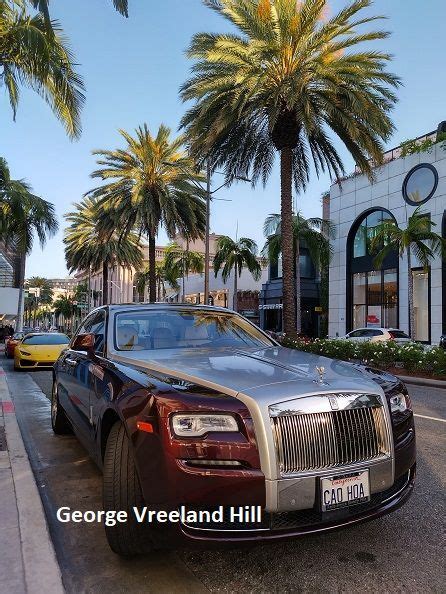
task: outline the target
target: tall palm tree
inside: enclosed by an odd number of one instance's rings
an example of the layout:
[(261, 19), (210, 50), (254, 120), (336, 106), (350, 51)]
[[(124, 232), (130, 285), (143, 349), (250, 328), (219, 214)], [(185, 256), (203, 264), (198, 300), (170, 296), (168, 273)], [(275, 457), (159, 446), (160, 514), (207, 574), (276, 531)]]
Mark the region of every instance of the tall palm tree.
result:
[(48, 238), (54, 235), (58, 228), (58, 224), (53, 204), (33, 194), (30, 185), (23, 180), (15, 180), (11, 178), (10, 171), (5, 159), (0, 156), (0, 238), (7, 246), (11, 244), (20, 257), (20, 271), (18, 309), (16, 330), (21, 331), (23, 323), (23, 298), (26, 262), (26, 257), (32, 250), (36, 234), (42, 248), (43, 248)]
[(419, 205), (407, 220), (406, 228), (401, 228), (392, 220), (383, 221), (375, 230), (371, 243), (371, 251), (376, 253), (374, 260), (375, 268), (381, 269), (386, 257), (392, 253), (398, 253), (401, 259), (405, 254), (407, 258), (408, 284), (409, 322), (409, 336), (414, 337), (415, 328), (414, 305), (414, 295), (412, 269), (412, 255), (414, 255), (420, 264), (427, 270), (432, 259), (438, 255), (446, 255), (446, 241), (438, 234), (432, 230), (436, 225), (427, 214), (422, 212)]
[(165, 268), (172, 278), (182, 278), (182, 299), (185, 300), (185, 280), (188, 276), (189, 272), (196, 273), (202, 273), (204, 268), (204, 255), (201, 253), (181, 248), (177, 243), (172, 243), (166, 248), (165, 255)]
[(140, 268), (142, 264), (142, 249), (138, 235), (132, 232), (128, 233), (125, 238), (121, 238), (115, 224), (113, 233), (106, 236), (100, 234), (98, 230), (101, 220), (111, 215), (104, 213), (97, 200), (91, 197), (87, 197), (74, 205), (76, 210), (65, 215), (66, 220), (71, 224), (65, 231), (64, 241), (66, 262), (70, 272), (77, 270), (90, 271), (102, 270), (103, 283), (102, 290), (102, 303), (107, 304), (109, 300), (108, 279), (110, 268), (117, 265), (128, 267)]
[[(109, 182), (93, 190), (88, 194), (99, 199), (104, 208), (114, 213), (122, 238), (133, 229), (137, 229), (139, 233), (147, 237), (149, 252), (149, 301), (154, 302), (156, 297), (155, 239), (162, 226), (171, 239), (178, 233), (189, 240), (202, 238), (205, 232), (206, 220), (205, 193), (199, 184), (203, 181), (203, 175), (197, 172), (195, 163), (182, 148), (184, 137), (170, 139), (170, 129), (163, 125), (160, 126), (156, 136), (152, 136), (146, 124), (136, 129), (135, 137), (122, 130), (120, 132), (127, 145), (125, 149), (109, 150), (95, 150), (94, 154), (99, 155), (98, 164), (104, 167), (93, 172), (92, 176)], [(112, 230), (104, 224), (104, 231)]]
[(221, 268), (223, 282), (226, 282), (232, 271), (234, 272), (234, 283), (233, 310), (237, 312), (238, 279), (241, 275), (243, 268), (247, 269), (256, 281), (260, 279), (262, 269), (257, 257), (258, 251), (258, 247), (254, 240), (247, 238), (240, 238), (237, 242), (227, 236), (221, 236), (217, 241), (217, 247), (214, 259), (214, 272), (216, 277)]
[[(300, 268), (297, 264), (300, 258), (300, 243), (304, 242), (315, 265), (321, 270), (328, 267), (332, 251), (329, 240), (334, 236), (334, 227), (331, 222), (317, 217), (305, 219), (299, 212), (292, 217), (293, 248), (295, 264), (293, 274), (295, 278), (296, 294), (296, 327), (301, 328), (301, 285)], [(282, 235), (281, 214), (275, 213), (268, 216), (265, 221), (263, 231), (267, 240), (261, 254), (271, 261), (277, 261), (282, 252)]]
[(207, 5), (231, 23), (236, 32), (220, 34), (198, 33), (193, 38), (187, 54), (194, 60), (193, 75), (181, 88), (182, 100), (195, 102), (182, 119), (182, 127), (187, 131), (194, 156), (209, 160), (213, 166), (224, 167), (229, 182), (237, 176), (251, 178), (254, 184), (260, 180), (265, 185), (272, 172), (276, 152), (280, 154), (284, 329), (287, 334), (296, 334), (296, 306), (293, 268), (292, 193), (293, 185), (297, 192), (304, 190), (308, 181), (312, 162), (317, 173), (326, 170), (337, 179), (344, 171), (342, 162), (330, 136), (330, 131), (341, 140), (364, 173), (372, 175), (371, 158), (376, 163), (382, 163), (383, 142), (390, 137), (394, 127), (388, 114), (396, 100), (392, 87), (397, 87), (399, 79), (385, 70), (390, 54), (367, 47), (356, 49), (359, 44), (387, 38), (388, 33), (381, 31), (358, 31), (358, 26), (380, 19), (361, 12), (371, 5), (371, 0), (354, 0), (329, 19), (325, 15), (329, 0), (204, 0)]
[(65, 127), (70, 137), (75, 138), (81, 134), (80, 112), (85, 99), (83, 92), (84, 86), (81, 78), (74, 70), (73, 56), (61, 31), (56, 23), (52, 23), (52, 34), (49, 33), (44, 16), (39, 13), (33, 16), (28, 14), (22, 4), (21, 8), (18, 2), (11, 2), (0, 0), (0, 87), (5, 86), (8, 95), (14, 118), (17, 110), (21, 85), (28, 87), (42, 96)]

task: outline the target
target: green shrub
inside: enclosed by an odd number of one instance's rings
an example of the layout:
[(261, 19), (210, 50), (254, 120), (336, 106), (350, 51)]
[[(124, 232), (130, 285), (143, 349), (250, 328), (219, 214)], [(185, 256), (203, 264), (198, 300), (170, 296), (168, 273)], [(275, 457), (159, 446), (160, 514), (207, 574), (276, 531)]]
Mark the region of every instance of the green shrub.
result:
[(446, 375), (446, 351), (439, 347), (426, 347), (419, 343), (414, 342), (399, 344), (394, 341), (370, 342), (358, 342), (340, 339), (316, 339), (312, 341), (294, 340), (284, 338), (281, 343), (287, 347), (346, 361), (359, 360), (372, 366), (384, 369), (395, 367), (401, 367), (410, 372), (418, 372), (436, 375)]

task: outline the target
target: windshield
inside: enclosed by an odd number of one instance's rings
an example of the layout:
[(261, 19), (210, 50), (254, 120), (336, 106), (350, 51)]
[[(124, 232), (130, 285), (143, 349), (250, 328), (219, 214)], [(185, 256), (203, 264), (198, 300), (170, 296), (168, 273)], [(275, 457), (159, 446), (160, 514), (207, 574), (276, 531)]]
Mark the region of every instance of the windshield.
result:
[(263, 333), (244, 319), (228, 312), (174, 309), (158, 310), (160, 309), (134, 311), (117, 314), (115, 320), (115, 347), (119, 350), (146, 350), (235, 347), (265, 347), (274, 344)]
[(15, 333), (12, 337), (11, 339), (14, 340), (21, 340), (23, 338), (24, 334), (25, 333)]
[(27, 336), (23, 339), (22, 344), (37, 345), (54, 345), (67, 344), (71, 341), (69, 339), (66, 335), (60, 334), (46, 334), (42, 335), (35, 335)]

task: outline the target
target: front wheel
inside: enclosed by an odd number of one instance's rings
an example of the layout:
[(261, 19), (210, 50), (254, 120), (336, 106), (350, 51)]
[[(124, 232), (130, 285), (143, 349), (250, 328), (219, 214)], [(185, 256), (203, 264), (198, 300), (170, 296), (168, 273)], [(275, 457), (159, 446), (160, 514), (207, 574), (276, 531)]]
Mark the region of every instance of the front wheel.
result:
[(73, 431), (68, 419), (64, 410), (61, 406), (59, 402), (57, 384), (55, 380), (53, 380), (52, 394), (51, 401), (51, 420), (53, 432), (58, 435), (64, 435), (71, 434)]
[(127, 521), (123, 523), (117, 522), (115, 526), (105, 526), (106, 535), (110, 548), (117, 554), (125, 557), (129, 557), (148, 552), (153, 548), (147, 524), (137, 522), (134, 512), (133, 507), (141, 508), (144, 504), (143, 496), (129, 442), (123, 423), (117, 422), (111, 429), (106, 446), (103, 471), (103, 510), (110, 511), (122, 510), (127, 512)]

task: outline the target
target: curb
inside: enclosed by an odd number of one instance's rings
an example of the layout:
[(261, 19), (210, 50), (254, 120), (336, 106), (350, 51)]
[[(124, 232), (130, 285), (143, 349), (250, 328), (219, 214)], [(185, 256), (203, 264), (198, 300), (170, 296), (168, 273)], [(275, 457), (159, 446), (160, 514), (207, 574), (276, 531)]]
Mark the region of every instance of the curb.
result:
[(420, 386), (433, 387), (439, 388), (446, 389), (446, 381), (442, 380), (438, 380), (426, 378), (420, 378), (408, 376), (398, 375), (396, 376), (404, 382), (404, 383), (416, 385)]
[(3, 403), (6, 436), (13, 479), (17, 506), (26, 590), (27, 594), (61, 594), (65, 592), (62, 582), (61, 574), (49, 532), (40, 496), (24, 445), (16, 417), (13, 403), (6, 380), (6, 374), (0, 366), (0, 399)]

